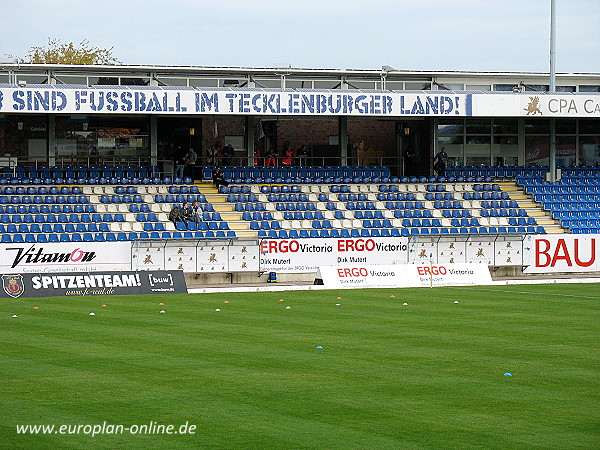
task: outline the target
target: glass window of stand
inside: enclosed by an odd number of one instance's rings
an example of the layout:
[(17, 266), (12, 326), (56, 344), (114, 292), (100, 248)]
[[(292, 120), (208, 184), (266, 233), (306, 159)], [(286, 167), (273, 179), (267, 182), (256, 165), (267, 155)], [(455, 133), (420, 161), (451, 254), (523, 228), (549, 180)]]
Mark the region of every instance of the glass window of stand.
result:
[(98, 118), (92, 117), (76, 119), (68, 117), (56, 117), (56, 155), (58, 160), (65, 164), (96, 165), (104, 165), (119, 166), (135, 164), (139, 161), (147, 158), (149, 154), (149, 124), (146, 118)]

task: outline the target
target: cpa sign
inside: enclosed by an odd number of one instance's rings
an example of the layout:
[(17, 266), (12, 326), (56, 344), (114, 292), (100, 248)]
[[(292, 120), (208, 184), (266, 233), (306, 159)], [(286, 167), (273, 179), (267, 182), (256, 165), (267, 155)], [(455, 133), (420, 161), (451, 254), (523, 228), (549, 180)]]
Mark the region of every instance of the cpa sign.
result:
[(592, 272), (600, 270), (600, 264), (597, 257), (600, 243), (600, 235), (574, 235), (552, 236), (542, 236), (528, 235), (524, 244), (525, 257), (524, 264), (529, 266), (523, 272), (528, 273)]

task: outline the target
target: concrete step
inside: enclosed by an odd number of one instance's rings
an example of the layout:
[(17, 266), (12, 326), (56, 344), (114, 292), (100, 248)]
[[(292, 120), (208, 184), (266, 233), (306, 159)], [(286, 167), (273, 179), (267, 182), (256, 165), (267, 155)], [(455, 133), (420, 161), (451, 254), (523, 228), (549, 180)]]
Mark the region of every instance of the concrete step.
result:
[(547, 217), (546, 213), (544, 211), (537, 209), (531, 209), (533, 210), (528, 210), (527, 213), (529, 216), (538, 218), (539, 217)]
[(237, 222), (228, 222), (230, 229), (234, 230), (237, 234), (237, 231), (242, 230), (249, 230), (249, 226), (250, 226), (248, 221), (239, 221)]
[(232, 212), (234, 208), (233, 204), (231, 203), (213, 203), (214, 210), (218, 212)]
[[(221, 214), (222, 220), (227, 221), (240, 221), (241, 219), (241, 213), (237, 212), (232, 212), (226, 211)], [(224, 204), (223, 207), (225, 206)]]
[(196, 183), (196, 185), (201, 193), (205, 193), (203, 194), (210, 193), (218, 193), (218, 190), (213, 184), (209, 183), (201, 183), (203, 184)]
[(520, 208), (525, 209), (532, 209), (539, 210), (539, 206), (537, 204), (530, 202), (523, 201), (519, 201), (518, 203)]
[(212, 203), (224, 203), (226, 202), (226, 198), (225, 196), (217, 195), (212, 195), (208, 194), (210, 195), (206, 195), (206, 198), (207, 202)]
[(567, 232), (564, 229), (560, 228), (547, 228), (546, 231), (547, 234), (563, 234)]
[(245, 238), (256, 239), (257, 237), (257, 232), (253, 230), (249, 230), (247, 231), (236, 231), (236, 236), (239, 238)]

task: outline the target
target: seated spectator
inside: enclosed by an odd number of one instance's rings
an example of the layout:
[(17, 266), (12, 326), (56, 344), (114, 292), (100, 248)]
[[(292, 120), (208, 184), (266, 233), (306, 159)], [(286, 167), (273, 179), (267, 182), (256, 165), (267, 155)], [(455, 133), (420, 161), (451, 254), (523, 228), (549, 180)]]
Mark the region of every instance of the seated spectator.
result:
[(182, 221), (182, 210), (178, 206), (174, 206), (171, 210), (169, 214), (168, 219), (174, 223), (175, 224), (180, 221)]
[(202, 215), (202, 211), (200, 207), (198, 202), (193, 202), (191, 208), (192, 214), (192, 218), (195, 223), (199, 223), (201, 220)]
[(213, 182), (215, 185), (217, 189), (221, 186), (228, 186), (229, 182), (225, 180), (225, 177), (223, 172), (221, 168), (217, 167), (213, 172), (212, 177)]
[(195, 215), (192, 208), (192, 205), (186, 202), (183, 206), (182, 211), (182, 219), (186, 224), (191, 221), (195, 221)]

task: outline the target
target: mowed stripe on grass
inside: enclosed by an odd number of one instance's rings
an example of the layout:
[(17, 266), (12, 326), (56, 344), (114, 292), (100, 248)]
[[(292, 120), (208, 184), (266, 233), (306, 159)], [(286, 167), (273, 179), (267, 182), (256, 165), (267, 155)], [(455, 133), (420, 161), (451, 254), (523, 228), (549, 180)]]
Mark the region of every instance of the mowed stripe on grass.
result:
[[(599, 443), (598, 419), (599, 365), (598, 351), (600, 298), (596, 285), (537, 285), (519, 286), (390, 290), (298, 291), (291, 292), (29, 299), (2, 300), (0, 307), (0, 374), (4, 381), (0, 390), (4, 407), (0, 413), (0, 445), (8, 448), (125, 446), (129, 448), (434, 448), (505, 447), (592, 448)], [(101, 424), (105, 421), (111, 424), (196, 424), (195, 435), (17, 436), (15, 424)]]

